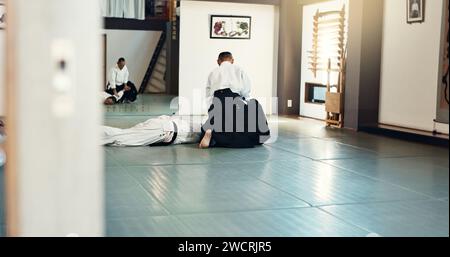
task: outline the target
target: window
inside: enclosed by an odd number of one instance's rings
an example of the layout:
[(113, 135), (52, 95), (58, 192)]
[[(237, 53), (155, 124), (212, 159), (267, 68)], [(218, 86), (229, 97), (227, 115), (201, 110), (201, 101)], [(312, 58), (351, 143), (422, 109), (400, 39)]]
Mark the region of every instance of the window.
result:
[(324, 104), (325, 102), (325, 98), (326, 92), (327, 90), (326, 85), (314, 83), (306, 83), (305, 86), (305, 103)]

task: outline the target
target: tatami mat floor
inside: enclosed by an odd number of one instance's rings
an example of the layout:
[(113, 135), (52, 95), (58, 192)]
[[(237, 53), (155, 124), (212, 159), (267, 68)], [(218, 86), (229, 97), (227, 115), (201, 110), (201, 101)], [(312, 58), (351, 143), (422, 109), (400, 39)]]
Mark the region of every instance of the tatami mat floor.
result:
[[(449, 236), (449, 172), (449, 149), (350, 131), (325, 128), (321, 122), (281, 117), (271, 122), (272, 132), (278, 135), (276, 142), (252, 149), (218, 149), (200, 150), (194, 145), (183, 145), (164, 147), (139, 147), (127, 148), (105, 147), (106, 165), (106, 206), (107, 236), (369, 236)], [(121, 127), (128, 127), (149, 118), (148, 116), (107, 117), (104, 123)]]
[[(449, 236), (449, 149), (363, 133), (326, 128), (321, 123), (298, 119), (280, 118), (271, 122), (272, 132), (278, 136), (274, 143), (251, 149), (218, 149), (200, 150), (194, 145), (183, 145), (163, 147), (134, 147), (130, 148), (104, 147), (105, 157), (106, 236), (348, 236)], [(106, 114), (105, 124), (126, 128), (147, 119), (152, 115), (169, 114), (167, 106), (151, 111), (145, 105), (145, 112), (110, 112)], [(0, 213), (0, 229), (4, 229), (3, 209)], [(0, 170), (0, 183), (3, 184), (3, 171)]]

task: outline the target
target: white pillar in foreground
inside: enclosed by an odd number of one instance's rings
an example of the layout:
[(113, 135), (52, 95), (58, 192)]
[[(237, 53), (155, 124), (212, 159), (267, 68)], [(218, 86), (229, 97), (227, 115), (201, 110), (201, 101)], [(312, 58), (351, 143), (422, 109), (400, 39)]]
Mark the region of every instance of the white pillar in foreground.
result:
[(101, 18), (98, 1), (88, 0), (8, 0), (7, 43), (7, 118), (8, 126), (6, 179), (7, 197), (7, 235), (12, 236), (64, 236), (68, 235), (91, 236), (102, 236), (104, 232), (103, 181), (103, 165), (100, 141), (101, 106), (99, 101), (98, 92), (101, 87)]

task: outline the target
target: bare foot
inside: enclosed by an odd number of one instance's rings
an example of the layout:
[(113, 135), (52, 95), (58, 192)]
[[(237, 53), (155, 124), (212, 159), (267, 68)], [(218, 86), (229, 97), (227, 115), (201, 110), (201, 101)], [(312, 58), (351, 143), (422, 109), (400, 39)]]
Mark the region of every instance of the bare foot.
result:
[(212, 136), (212, 129), (211, 131), (210, 129), (206, 131), (204, 136), (199, 145), (199, 148), (203, 149), (205, 148), (209, 148), (209, 146)]

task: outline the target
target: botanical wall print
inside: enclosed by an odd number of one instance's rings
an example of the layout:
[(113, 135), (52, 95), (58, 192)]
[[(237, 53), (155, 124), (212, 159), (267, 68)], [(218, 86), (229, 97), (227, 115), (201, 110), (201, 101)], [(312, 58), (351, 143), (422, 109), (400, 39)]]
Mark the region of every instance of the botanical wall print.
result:
[(251, 39), (251, 16), (237, 16), (211, 15), (210, 34), (210, 38), (229, 39)]

